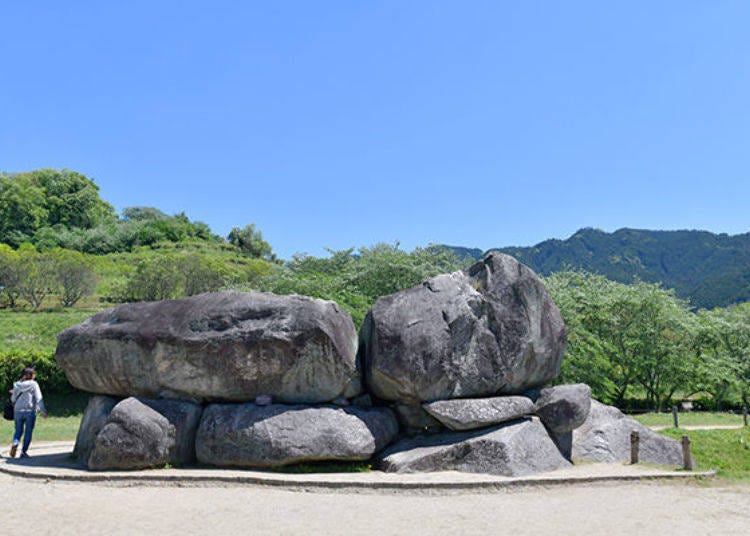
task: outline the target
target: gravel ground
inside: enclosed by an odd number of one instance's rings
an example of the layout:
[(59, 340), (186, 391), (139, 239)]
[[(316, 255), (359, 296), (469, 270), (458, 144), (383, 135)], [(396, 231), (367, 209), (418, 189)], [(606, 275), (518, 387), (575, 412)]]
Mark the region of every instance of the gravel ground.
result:
[(0, 516), (0, 524), (9, 534), (24, 530), (39, 535), (91, 534), (124, 535), (157, 534), (331, 534), (385, 535), (396, 534), (456, 535), (461, 534), (546, 534), (669, 535), (746, 534), (750, 523), (750, 486), (711, 485), (682, 482), (672, 483), (612, 483), (526, 488), (495, 492), (440, 495), (374, 492), (352, 494), (299, 492), (257, 487), (126, 487), (77, 482), (47, 482), (0, 474), (0, 493), (4, 503)]

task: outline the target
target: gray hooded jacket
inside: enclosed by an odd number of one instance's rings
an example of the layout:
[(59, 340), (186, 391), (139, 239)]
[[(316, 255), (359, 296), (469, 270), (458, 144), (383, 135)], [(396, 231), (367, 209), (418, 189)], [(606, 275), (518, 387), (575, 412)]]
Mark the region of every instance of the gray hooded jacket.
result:
[(46, 414), (46, 410), (42, 401), (42, 394), (39, 386), (37, 382), (33, 380), (15, 381), (13, 388), (13, 392), (11, 396), (11, 400), (14, 404), (14, 412), (35, 412), (39, 410)]

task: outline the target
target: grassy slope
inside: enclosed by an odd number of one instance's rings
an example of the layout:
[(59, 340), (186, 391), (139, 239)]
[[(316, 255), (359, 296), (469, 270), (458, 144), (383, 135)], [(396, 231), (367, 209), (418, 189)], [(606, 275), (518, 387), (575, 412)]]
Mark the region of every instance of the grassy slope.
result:
[(19, 310), (0, 309), (0, 351), (36, 352), (49, 353), (53, 352), (56, 346), (56, 334), (63, 329), (77, 324), (96, 313), (99, 309), (51, 309), (34, 312)]

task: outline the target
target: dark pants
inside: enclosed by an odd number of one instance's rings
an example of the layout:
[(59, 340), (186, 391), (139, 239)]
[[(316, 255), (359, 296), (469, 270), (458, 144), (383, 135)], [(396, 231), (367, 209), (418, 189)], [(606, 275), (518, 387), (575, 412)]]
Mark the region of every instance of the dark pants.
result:
[(15, 412), (14, 422), (15, 424), (15, 431), (12, 444), (17, 445), (23, 435), (22, 453), (26, 453), (31, 442), (36, 419), (36, 412), (27, 412)]

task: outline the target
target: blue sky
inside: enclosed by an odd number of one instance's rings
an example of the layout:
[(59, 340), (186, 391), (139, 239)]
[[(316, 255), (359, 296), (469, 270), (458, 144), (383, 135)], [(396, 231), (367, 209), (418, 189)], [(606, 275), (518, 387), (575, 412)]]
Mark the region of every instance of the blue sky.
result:
[(281, 257), (399, 240), (406, 249), (433, 242), (476, 247), (531, 245), (548, 238), (565, 238), (580, 228), (702, 229), (732, 233), (750, 232), (750, 3), (743, 1), (606, 2), (400, 1), (343, 1), (315, 2), (75, 2), (6, 2), (0, 8), (0, 170), (19, 171), (42, 167), (69, 168), (93, 177), (103, 196), (119, 210), (127, 206), (155, 206), (168, 213), (183, 211), (224, 236), (231, 227), (254, 222)]

